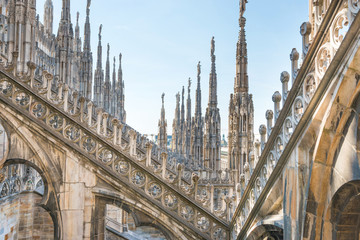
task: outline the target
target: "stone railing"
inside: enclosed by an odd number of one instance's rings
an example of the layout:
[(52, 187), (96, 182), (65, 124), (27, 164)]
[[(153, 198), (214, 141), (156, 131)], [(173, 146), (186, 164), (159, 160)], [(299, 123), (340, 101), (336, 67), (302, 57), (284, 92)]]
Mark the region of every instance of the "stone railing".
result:
[[(225, 220), (229, 220), (230, 204), (229, 198), (223, 199), (226, 203), (222, 210), (211, 213), (213, 199), (209, 191), (203, 192), (198, 191), (198, 175), (193, 175), (187, 180), (182, 178), (184, 171), (183, 164), (177, 164), (171, 153), (162, 152), (143, 136), (127, 125), (122, 123), (117, 119), (111, 116), (100, 108), (95, 108), (94, 103), (78, 95), (76, 91), (70, 94), (67, 86), (54, 80), (52, 75), (44, 72), (41, 80), (34, 79), (35, 64), (29, 63), (30, 73), (25, 76), (16, 76), (16, 65), (0, 66), (0, 99), (26, 116), (82, 155), (107, 171), (111, 176), (115, 177), (146, 197), (169, 214), (184, 223), (206, 239), (228, 239), (228, 224)], [(166, 166), (173, 161), (174, 166), (170, 167)], [(56, 82), (56, 88), (54, 88), (54, 82)], [(156, 156), (160, 156), (160, 160)]]
[[(303, 63), (301, 68), (298, 67), (299, 54), (294, 48), (289, 56), (292, 63), (291, 74), (285, 72), (281, 73), (282, 95), (276, 91), (272, 98), (275, 109), (266, 111), (267, 126), (261, 124), (260, 128), (261, 142), (256, 150), (261, 153), (249, 179), (244, 176), (240, 177), (240, 185), (238, 189), (241, 198), (231, 222), (230, 229), (234, 239), (244, 239), (255, 217), (271, 188), (280, 175), (287, 161), (288, 157), (296, 143), (298, 137), (310, 119), (315, 107), (321, 96), (327, 83), (321, 84), (324, 77), (330, 67), (339, 48), (355, 18), (360, 6), (353, 4), (355, 0), (336, 0), (328, 1), (324, 0), (313, 8), (315, 12), (320, 12), (319, 8), (328, 10), (323, 13), (320, 21), (316, 21), (315, 26), (308, 22), (301, 25), (300, 32), (303, 38)], [(292, 81), (292, 89), (288, 91), (288, 84), (290, 77)], [(317, 32), (311, 40), (312, 31)], [(282, 101), (283, 109), (279, 108)]]

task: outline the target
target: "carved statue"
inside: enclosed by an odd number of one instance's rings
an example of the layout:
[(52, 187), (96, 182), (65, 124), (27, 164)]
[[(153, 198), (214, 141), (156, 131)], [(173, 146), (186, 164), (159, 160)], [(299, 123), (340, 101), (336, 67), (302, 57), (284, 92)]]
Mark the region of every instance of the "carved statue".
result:
[(248, 0), (240, 0), (240, 20), (242, 18), (244, 13), (246, 9), (246, 2), (247, 4)]
[(164, 104), (164, 99), (165, 93), (163, 93), (161, 97), (162, 99), (162, 104)]

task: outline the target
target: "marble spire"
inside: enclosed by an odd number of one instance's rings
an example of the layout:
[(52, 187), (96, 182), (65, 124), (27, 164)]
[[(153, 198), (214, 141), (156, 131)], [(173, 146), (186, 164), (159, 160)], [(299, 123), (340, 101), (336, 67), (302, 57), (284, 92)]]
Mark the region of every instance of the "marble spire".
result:
[(100, 25), (99, 30), (98, 36), (99, 42), (98, 40), (97, 59), (97, 63), (95, 71), (94, 82), (94, 103), (99, 107), (103, 107), (103, 94), (104, 76), (104, 72), (102, 68), (102, 46), (101, 39), (102, 25)]
[(192, 161), (193, 159), (193, 164), (195, 168), (202, 168), (203, 166), (203, 151), (204, 147), (203, 144), (204, 124), (204, 120), (202, 116), (201, 95), (201, 66), (200, 61), (197, 66), (197, 85), (195, 101), (195, 112), (194, 116), (192, 120), (191, 153)]
[(104, 99), (103, 97), (104, 109), (105, 111), (110, 112), (111, 91), (110, 74), (110, 46), (111, 45), (107, 44), (107, 54), (106, 67), (105, 74), (104, 93)]
[(211, 70), (209, 78), (209, 99), (208, 106), (206, 110), (205, 119), (204, 147), (204, 167), (213, 170), (213, 171), (220, 170), (221, 139), (221, 122), (219, 110), (217, 106), (218, 105), (217, 98), (217, 81), (216, 66), (215, 59), (216, 61), (215, 50), (215, 42), (214, 37), (212, 37), (211, 44)]
[(167, 122), (165, 118), (165, 113), (164, 100), (165, 94), (163, 93), (161, 97), (162, 99), (162, 104), (160, 120), (159, 119), (158, 128), (159, 128), (158, 137), (157, 141), (159, 146), (163, 149), (167, 149)]

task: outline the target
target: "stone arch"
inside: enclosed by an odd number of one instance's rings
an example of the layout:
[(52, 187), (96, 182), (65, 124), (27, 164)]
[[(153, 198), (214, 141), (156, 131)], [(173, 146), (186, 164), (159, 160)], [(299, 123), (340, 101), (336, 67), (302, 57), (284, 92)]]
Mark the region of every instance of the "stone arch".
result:
[(336, 93), (333, 93), (330, 104), (324, 113), (318, 118), (321, 122), (315, 145), (309, 148), (311, 155), (309, 166), (309, 174), (306, 192), (305, 215), (303, 222), (303, 239), (309, 239), (320, 238), (324, 235), (326, 239), (332, 239), (331, 231), (328, 230), (331, 223), (326, 219), (330, 216), (327, 211), (331, 211), (330, 203), (338, 190), (345, 184), (352, 181), (360, 179), (360, 166), (357, 153), (360, 149), (356, 147), (359, 139), (360, 85), (355, 80), (353, 75), (340, 84)]
[(57, 221), (57, 214), (48, 204), (47, 198), (49, 197), (48, 182), (42, 170), (33, 163), (22, 159), (7, 159), (2, 170), (5, 177), (2, 185), (2, 190), (6, 184), (8, 192), (0, 196), (0, 212), (5, 213), (5, 218), (0, 217), (0, 225), (2, 228), (0, 231), (5, 239), (16, 239), (24, 237), (29, 237), (43, 239), (58, 239), (59, 233), (59, 229), (56, 225)]
[(35, 163), (22, 159), (7, 159), (4, 164), (4, 167), (9, 167), (9, 166), (17, 164), (24, 165), (28, 166), (32, 168), (40, 175), (42, 180), (44, 184), (44, 191), (42, 195), (45, 196), (47, 195), (49, 190), (48, 185), (48, 181), (44, 173)]
[(153, 219), (148, 217), (147, 215), (132, 208), (125, 204), (119, 205), (115, 203), (110, 204), (106, 204), (105, 229), (105, 238), (108, 239), (116, 238), (119, 236), (124, 238), (133, 236), (137, 238), (148, 237), (146, 236), (151, 235), (151, 238), (162, 239), (171, 239), (170, 235), (167, 231), (157, 224), (155, 223)]
[(2, 119), (0, 119), (0, 166), (4, 163), (6, 159), (9, 152), (10, 136), (8, 128), (5, 123), (4, 125)]
[(28, 123), (30, 126), (26, 125), (17, 119), (15, 113), (10, 112), (5, 108), (0, 108), (0, 120), (5, 129), (9, 139), (9, 151), (4, 166), (15, 164), (23, 164), (33, 167), (41, 176), (46, 186), (41, 203), (42, 207), (49, 212), (53, 220), (55, 227), (54, 233), (55, 235), (55, 239), (62, 239), (63, 235), (63, 227), (61, 213), (57, 193), (59, 190), (62, 178), (62, 172), (59, 165), (53, 159), (51, 151), (46, 144), (50, 144), (40, 132), (33, 132), (32, 127), (33, 127), (32, 123)]
[(325, 215), (324, 222), (323, 231), (322, 235), (323, 239), (340, 239), (338, 240), (347, 239), (359, 239), (360, 221), (360, 180), (355, 180), (346, 183), (339, 188), (336, 192), (332, 198), (328, 208)]
[(114, 195), (108, 195), (103, 191), (99, 191), (102, 193), (96, 193), (95, 197), (95, 201), (94, 218), (92, 222), (91, 239), (105, 239), (105, 229), (106, 205), (111, 205), (116, 206), (122, 209), (130, 214), (134, 219), (136, 226), (148, 226), (153, 227), (161, 231), (166, 238), (167, 239), (188, 239), (187, 237), (180, 233), (175, 230), (176, 226), (172, 226), (172, 229), (169, 222), (167, 226), (167, 224), (158, 218), (153, 218), (152, 215), (147, 211), (152, 211), (149, 209), (140, 209), (136, 204), (136, 200), (133, 204), (132, 201), (128, 201), (120, 198)]
[(283, 238), (283, 227), (276, 224), (262, 224), (260, 225), (255, 227), (247, 237), (246, 239), (249, 240), (264, 240), (262, 239), (271, 240), (282, 240)]
[[(44, 189), (41, 195), (41, 201), (39, 202), (39, 206), (44, 209), (49, 213), (54, 224), (54, 239), (61, 239), (62, 233), (62, 229), (61, 214), (59, 204), (55, 193), (52, 184), (52, 180), (48, 178), (48, 174), (39, 167), (36, 163), (32, 162), (23, 159), (19, 159), (13, 158), (15, 159), (7, 159), (4, 164), (4, 168), (12, 165), (19, 164), (25, 165), (30, 167), (34, 169), (41, 177), (43, 183)], [(34, 182), (35, 188), (37, 183), (38, 182)]]

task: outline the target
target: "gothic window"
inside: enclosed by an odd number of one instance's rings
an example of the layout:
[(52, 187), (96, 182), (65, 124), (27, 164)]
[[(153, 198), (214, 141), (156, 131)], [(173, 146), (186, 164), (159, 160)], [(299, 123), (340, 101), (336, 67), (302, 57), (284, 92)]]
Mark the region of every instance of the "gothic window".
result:
[(246, 132), (246, 116), (244, 113), (243, 120), (243, 132)]
[(240, 130), (241, 132), (242, 130), (243, 120), (241, 115), (239, 118), (239, 122), (238, 122)]

